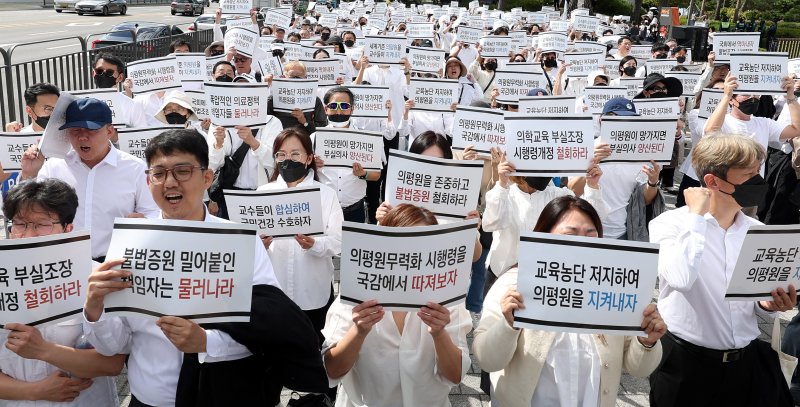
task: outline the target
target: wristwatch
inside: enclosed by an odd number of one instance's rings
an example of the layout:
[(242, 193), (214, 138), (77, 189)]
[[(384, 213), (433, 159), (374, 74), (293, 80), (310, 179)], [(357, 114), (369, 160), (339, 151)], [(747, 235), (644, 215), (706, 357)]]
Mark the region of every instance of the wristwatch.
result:
[(365, 171), (364, 175), (360, 176), (358, 176), (359, 179), (366, 180), (368, 175), (368, 172)]
[(655, 184), (651, 183), (648, 179), (647, 184), (648, 186), (652, 188), (656, 188), (660, 186), (661, 184), (661, 180), (657, 181)]

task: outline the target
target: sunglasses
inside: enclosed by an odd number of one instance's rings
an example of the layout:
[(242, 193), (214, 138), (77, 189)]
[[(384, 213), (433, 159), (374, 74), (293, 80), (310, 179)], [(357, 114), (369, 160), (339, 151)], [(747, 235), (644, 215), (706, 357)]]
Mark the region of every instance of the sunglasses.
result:
[(663, 86), (656, 86), (652, 88), (651, 87), (651, 92), (664, 92), (664, 93), (668, 92), (668, 88)]
[(245, 62), (250, 61), (251, 58), (243, 57), (235, 57), (234, 56), (233, 61), (237, 63), (241, 63)]
[(95, 75), (99, 75), (114, 76), (116, 73), (117, 72), (113, 69), (108, 69), (104, 70), (100, 68), (94, 69)]
[(345, 102), (332, 102), (328, 104), (327, 103), (327, 108), (333, 110), (347, 110), (351, 108), (351, 103)]

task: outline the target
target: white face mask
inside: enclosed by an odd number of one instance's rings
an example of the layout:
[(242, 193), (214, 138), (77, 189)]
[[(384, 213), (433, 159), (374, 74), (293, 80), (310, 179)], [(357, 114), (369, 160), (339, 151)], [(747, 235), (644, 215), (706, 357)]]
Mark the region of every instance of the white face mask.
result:
[(330, 121), (329, 119), (329, 123), (335, 128), (344, 128), (348, 127), (351, 119), (349, 119), (343, 122), (338, 122)]

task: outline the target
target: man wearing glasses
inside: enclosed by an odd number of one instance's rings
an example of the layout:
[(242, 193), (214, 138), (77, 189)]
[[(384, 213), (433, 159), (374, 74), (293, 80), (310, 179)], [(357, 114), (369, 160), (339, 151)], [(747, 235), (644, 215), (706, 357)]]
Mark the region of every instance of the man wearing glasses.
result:
[(56, 158), (45, 159), (36, 146), (31, 146), (23, 156), (20, 180), (56, 178), (64, 181), (76, 189), (79, 199), (79, 207), (73, 224), (77, 230), (90, 230), (92, 237), (92, 257), (101, 263), (107, 252), (115, 217), (157, 217), (158, 209), (148, 190), (144, 173), (145, 165), (140, 159), (118, 150), (109, 142), (113, 131), (111, 110), (105, 102), (92, 98), (74, 100), (66, 109), (66, 123), (58, 129), (65, 130), (72, 147), (64, 159)]
[[(273, 115), (279, 119), (284, 129), (297, 126), (302, 128), (309, 133), (314, 133), (318, 127), (325, 127), (328, 123), (326, 111), (322, 102), (317, 96), (314, 110), (309, 112), (304, 112), (300, 109), (296, 108), (290, 113), (278, 112), (274, 111), (271, 95), (268, 101), (268, 114)], [(283, 70), (283, 77), (293, 79), (305, 79), (307, 76), (306, 66), (300, 61), (290, 61), (285, 64)], [(267, 75), (267, 81), (271, 86), (272, 76)]]
[[(105, 53), (95, 55), (94, 64), (93, 79), (97, 88), (101, 89), (118, 88), (119, 84), (123, 84), (124, 93), (116, 93), (113, 101), (118, 107), (117, 112), (122, 115), (120, 122), (131, 128), (147, 127), (147, 120), (143, 110), (136, 108), (132, 96), (132, 81), (125, 78), (125, 65), (123, 61), (112, 54)], [(112, 142), (116, 142), (116, 138), (112, 136)]]
[(25, 104), (25, 112), (31, 120), (31, 124), (23, 127), (22, 123), (18, 121), (11, 122), (6, 125), (6, 132), (42, 132), (47, 124), (58, 99), (60, 92), (57, 86), (47, 83), (39, 83), (31, 86), (25, 90), (24, 94)]

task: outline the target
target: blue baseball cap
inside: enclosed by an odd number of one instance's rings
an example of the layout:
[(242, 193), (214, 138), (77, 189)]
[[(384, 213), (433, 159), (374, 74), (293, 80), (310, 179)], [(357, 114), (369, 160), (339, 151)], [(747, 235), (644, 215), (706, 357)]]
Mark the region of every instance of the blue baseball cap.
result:
[(640, 116), (637, 112), (634, 104), (631, 100), (621, 97), (616, 97), (607, 101), (604, 106), (602, 112), (603, 115), (610, 113), (613, 113), (619, 116)]
[(533, 88), (535, 89), (531, 89), (527, 92), (527, 96), (539, 96), (539, 92), (540, 94), (541, 92), (542, 96), (547, 96), (549, 95), (547, 91), (545, 89), (539, 88)]
[(58, 128), (61, 130), (72, 128), (83, 128), (91, 130), (96, 130), (104, 126), (112, 123), (112, 112), (108, 105), (104, 102), (94, 98), (83, 98), (72, 101), (66, 109), (66, 123)]

